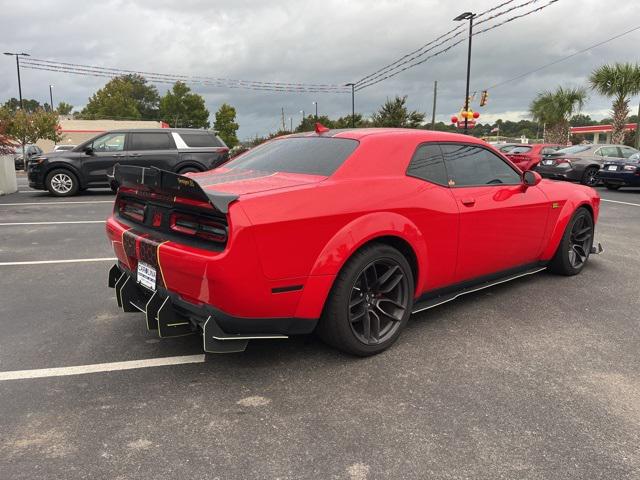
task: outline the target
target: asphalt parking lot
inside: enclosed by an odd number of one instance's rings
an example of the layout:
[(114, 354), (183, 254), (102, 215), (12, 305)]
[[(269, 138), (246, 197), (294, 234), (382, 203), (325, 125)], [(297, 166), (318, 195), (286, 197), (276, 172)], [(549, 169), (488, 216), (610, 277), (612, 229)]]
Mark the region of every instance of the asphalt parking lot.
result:
[[(197, 336), (161, 340), (146, 330), (142, 315), (121, 313), (105, 280), (113, 255), (102, 224), (112, 208), (111, 191), (95, 191), (64, 200), (28, 190), (24, 176), (19, 177), (20, 192), (0, 199), (0, 479), (162, 478), (277, 479), (339, 479), (358, 480), (384, 478), (493, 479), (631, 479), (640, 478), (640, 190), (614, 192), (598, 189), (604, 200), (596, 234), (607, 252), (592, 259), (581, 276), (563, 278), (543, 273), (477, 293), (415, 316), (395, 347), (373, 358), (358, 359), (335, 352), (312, 337), (252, 343), (244, 353), (204, 357)], [(104, 364), (114, 365), (114, 371), (62, 376), (42, 372), (42, 378), (11, 379), (7, 372)], [(142, 361), (136, 369), (118, 369), (119, 362)], [(167, 357), (181, 357), (163, 366), (150, 366)], [(71, 263), (36, 263), (60, 260), (90, 260)]]

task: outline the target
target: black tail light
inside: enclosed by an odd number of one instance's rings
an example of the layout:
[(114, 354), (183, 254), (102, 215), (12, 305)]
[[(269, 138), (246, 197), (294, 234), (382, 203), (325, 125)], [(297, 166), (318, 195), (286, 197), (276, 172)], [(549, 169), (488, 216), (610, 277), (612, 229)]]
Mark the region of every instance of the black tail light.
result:
[(118, 202), (118, 211), (122, 216), (126, 218), (140, 223), (144, 223), (145, 211), (146, 207), (144, 203), (139, 202), (129, 199), (124, 199), (120, 198)]
[(170, 229), (181, 234), (188, 235), (210, 241), (217, 242), (226, 242), (227, 238), (227, 230), (226, 225), (211, 219), (207, 219), (176, 212), (171, 214), (169, 223)]

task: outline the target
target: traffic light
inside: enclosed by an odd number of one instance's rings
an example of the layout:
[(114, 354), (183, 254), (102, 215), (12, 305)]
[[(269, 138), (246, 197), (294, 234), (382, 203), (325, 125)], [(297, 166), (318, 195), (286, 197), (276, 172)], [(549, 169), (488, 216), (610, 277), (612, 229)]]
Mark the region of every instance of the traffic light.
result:
[(487, 90), (483, 90), (481, 94), (480, 105), (481, 107), (485, 106), (488, 100), (488, 94)]

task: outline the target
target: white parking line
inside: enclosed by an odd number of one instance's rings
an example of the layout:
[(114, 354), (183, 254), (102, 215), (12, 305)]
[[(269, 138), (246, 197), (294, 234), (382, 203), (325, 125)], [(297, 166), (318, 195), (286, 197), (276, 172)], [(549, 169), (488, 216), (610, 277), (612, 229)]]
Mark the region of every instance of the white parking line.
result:
[(92, 262), (97, 262), (116, 261), (118, 258), (109, 258), (105, 257), (105, 258), (74, 259), (60, 260), (31, 261), (7, 262), (0, 262), (0, 266), (11, 266), (30, 265), (53, 264), (77, 263)]
[(105, 223), (105, 220), (92, 220), (88, 221), (65, 221), (43, 222), (20, 222), (4, 223), (0, 223), (0, 226), (19, 226), (42, 225), (55, 225), (78, 224), (96, 224)]
[(89, 204), (108, 203), (112, 204), (115, 202), (112, 200), (105, 201), (72, 201), (64, 202), (66, 201), (52, 202), (33, 202), (11, 203), (0, 203), (0, 206), (9, 206), (42, 205), (60, 205), (67, 204), (65, 205), (72, 204)]
[(0, 381), (41, 378), (64, 376), (106, 372), (164, 366), (200, 363), (204, 363), (205, 359), (205, 354), (200, 354), (196, 355), (168, 357), (140, 360), (105, 363), (66, 367), (10, 371), (0, 372)]
[(601, 197), (601, 201), (606, 202), (621, 204), (636, 206), (640, 207), (640, 204), (628, 202), (611, 200), (607, 199), (602, 199)]

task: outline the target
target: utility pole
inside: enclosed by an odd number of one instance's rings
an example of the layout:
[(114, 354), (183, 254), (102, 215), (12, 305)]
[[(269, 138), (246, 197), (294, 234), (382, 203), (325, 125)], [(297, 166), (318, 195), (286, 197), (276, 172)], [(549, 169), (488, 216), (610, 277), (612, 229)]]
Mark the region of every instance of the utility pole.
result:
[(294, 118), (290, 117), (290, 132), (293, 133), (293, 119)]
[(28, 54), (23, 52), (21, 53), (4, 52), (4, 55), (11, 56), (15, 56), (16, 60), (17, 73), (19, 93), (20, 108), (24, 110), (21, 88), (20, 68), (19, 57), (23, 56), (27, 57), (31, 55)]
[[(470, 20), (469, 21), (468, 54), (467, 63), (466, 84), (464, 109), (467, 113), (469, 109), (469, 89), (470, 79), (471, 57), (472, 42), (473, 30), (473, 20), (476, 16), (471, 12), (465, 12), (454, 18), (454, 21)], [(464, 133), (467, 134), (468, 132), (468, 119), (465, 113), (464, 124)]]
[(352, 111), (351, 118), (351, 124), (352, 128), (355, 128), (355, 83), (348, 83), (344, 85), (346, 86), (350, 86), (351, 88)]
[(318, 103), (319, 102), (315, 101), (311, 103), (313, 103), (315, 107), (315, 120), (317, 123), (318, 119)]
[(282, 130), (283, 131), (285, 131), (286, 127), (285, 124), (285, 120), (284, 109), (282, 106), (281, 112)]
[(636, 124), (636, 128), (635, 147), (636, 149), (640, 149), (640, 105), (639, 103), (638, 112), (638, 116)]
[(52, 89), (54, 85), (49, 84), (50, 100), (50, 108), (52, 113), (55, 109), (54, 109), (52, 93)]
[(433, 103), (432, 114), (432, 125), (431, 129), (435, 131), (435, 118), (436, 112), (437, 92), (437, 79), (434, 83)]

